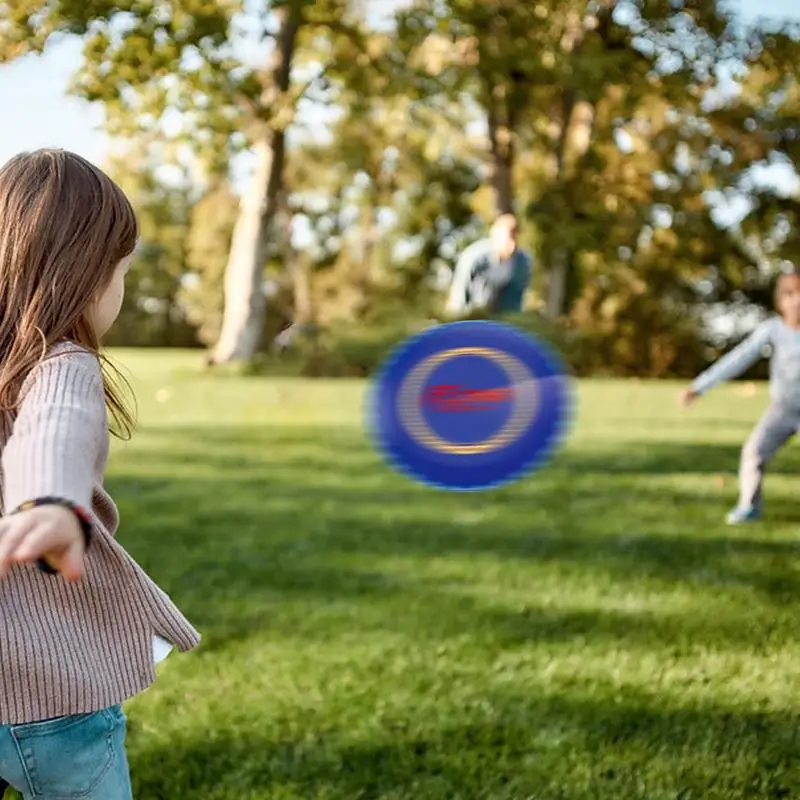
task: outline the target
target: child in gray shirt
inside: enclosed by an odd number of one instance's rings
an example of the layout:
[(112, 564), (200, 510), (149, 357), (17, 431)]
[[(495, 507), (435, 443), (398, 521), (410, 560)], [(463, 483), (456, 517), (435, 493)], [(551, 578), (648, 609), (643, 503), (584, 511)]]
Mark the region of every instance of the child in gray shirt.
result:
[(800, 270), (780, 275), (775, 288), (775, 304), (778, 314), (763, 322), (748, 338), (695, 379), (691, 386), (681, 394), (682, 403), (687, 406), (719, 384), (742, 374), (770, 349), (770, 388), (771, 402), (742, 449), (739, 472), (740, 491), (738, 504), (726, 517), (730, 525), (758, 520), (761, 516), (761, 491), (765, 468), (779, 450), (800, 428)]

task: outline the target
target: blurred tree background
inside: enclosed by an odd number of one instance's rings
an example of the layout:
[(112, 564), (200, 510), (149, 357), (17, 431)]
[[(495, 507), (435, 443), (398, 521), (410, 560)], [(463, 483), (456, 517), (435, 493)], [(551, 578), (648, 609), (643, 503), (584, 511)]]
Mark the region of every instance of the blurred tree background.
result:
[(800, 32), (778, 22), (746, 27), (725, 2), (681, 0), (129, 0), (23, 0), (0, 5), (0, 62), (42, 50), (61, 36), (83, 37), (85, 63), (73, 82), (76, 94), (103, 105), (117, 151), (106, 166), (129, 193), (140, 215), (142, 234), (123, 312), (110, 344), (207, 348), (209, 363), (285, 364), (311, 375), (367, 375), (400, 339), (440, 320), (451, 268), (464, 247), (484, 234), (494, 214), (512, 209), (520, 220), (522, 243), (535, 254), (536, 267), (525, 313), (511, 320), (556, 341), (577, 373), (659, 377), (691, 375), (743, 335), (770, 306), (771, 283), (782, 265), (800, 253)]

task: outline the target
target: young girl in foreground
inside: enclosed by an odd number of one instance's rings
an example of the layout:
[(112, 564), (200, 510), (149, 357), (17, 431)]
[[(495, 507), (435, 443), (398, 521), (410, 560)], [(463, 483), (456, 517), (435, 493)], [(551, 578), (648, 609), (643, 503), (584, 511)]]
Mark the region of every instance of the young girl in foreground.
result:
[(800, 272), (794, 271), (780, 275), (775, 290), (775, 305), (779, 315), (766, 320), (741, 344), (698, 377), (682, 395), (683, 404), (688, 405), (718, 384), (740, 375), (762, 356), (767, 345), (771, 348), (770, 379), (771, 403), (742, 449), (739, 472), (740, 492), (738, 504), (729, 514), (727, 519), (731, 525), (758, 520), (762, 514), (761, 499), (762, 484), (765, 468), (777, 452), (800, 428)]
[(47, 150), (16, 156), (0, 170), (0, 435), (3, 516), (0, 520), (0, 777), (20, 791), (26, 800), (80, 797), (86, 800), (132, 800), (125, 746), (125, 719), (120, 703), (148, 687), (155, 678), (155, 663), (173, 646), (184, 652), (198, 644), (199, 634), (116, 541), (117, 509), (102, 485), (109, 445), (107, 405), (121, 429), (129, 434), (133, 422), (118, 393), (100, 368), (99, 341), (120, 313), (126, 273), (137, 238), (136, 216), (123, 193), (105, 174), (75, 154)]

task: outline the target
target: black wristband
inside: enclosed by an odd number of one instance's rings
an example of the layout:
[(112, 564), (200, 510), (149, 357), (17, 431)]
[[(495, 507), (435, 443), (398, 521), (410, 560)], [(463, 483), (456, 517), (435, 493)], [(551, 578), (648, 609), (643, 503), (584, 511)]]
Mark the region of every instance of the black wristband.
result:
[[(57, 505), (72, 511), (80, 524), (83, 535), (85, 549), (89, 548), (92, 531), (92, 524), (90, 515), (84, 508), (64, 498), (45, 496), (21, 503), (11, 514), (46, 505)], [(59, 574), (45, 559), (41, 558), (36, 562), (39, 569), (48, 574), (53, 575)]]

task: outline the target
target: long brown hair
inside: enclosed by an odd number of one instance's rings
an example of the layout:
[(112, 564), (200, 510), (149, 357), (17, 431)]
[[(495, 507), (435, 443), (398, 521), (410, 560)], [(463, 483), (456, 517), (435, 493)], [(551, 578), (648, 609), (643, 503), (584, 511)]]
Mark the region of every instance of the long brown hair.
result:
[(125, 379), (100, 352), (100, 343), (89, 322), (88, 312), (92, 303), (108, 285), (119, 262), (131, 254), (136, 246), (138, 230), (134, 209), (121, 189), (102, 171), (75, 153), (54, 149), (45, 149), (16, 155), (0, 169), (0, 411), (13, 412), (18, 406), (20, 389), (29, 372), (46, 357), (48, 350), (57, 343), (72, 342), (95, 354), (103, 367), (106, 402), (115, 424), (113, 433), (127, 439), (134, 426), (134, 417), (117, 384)]

